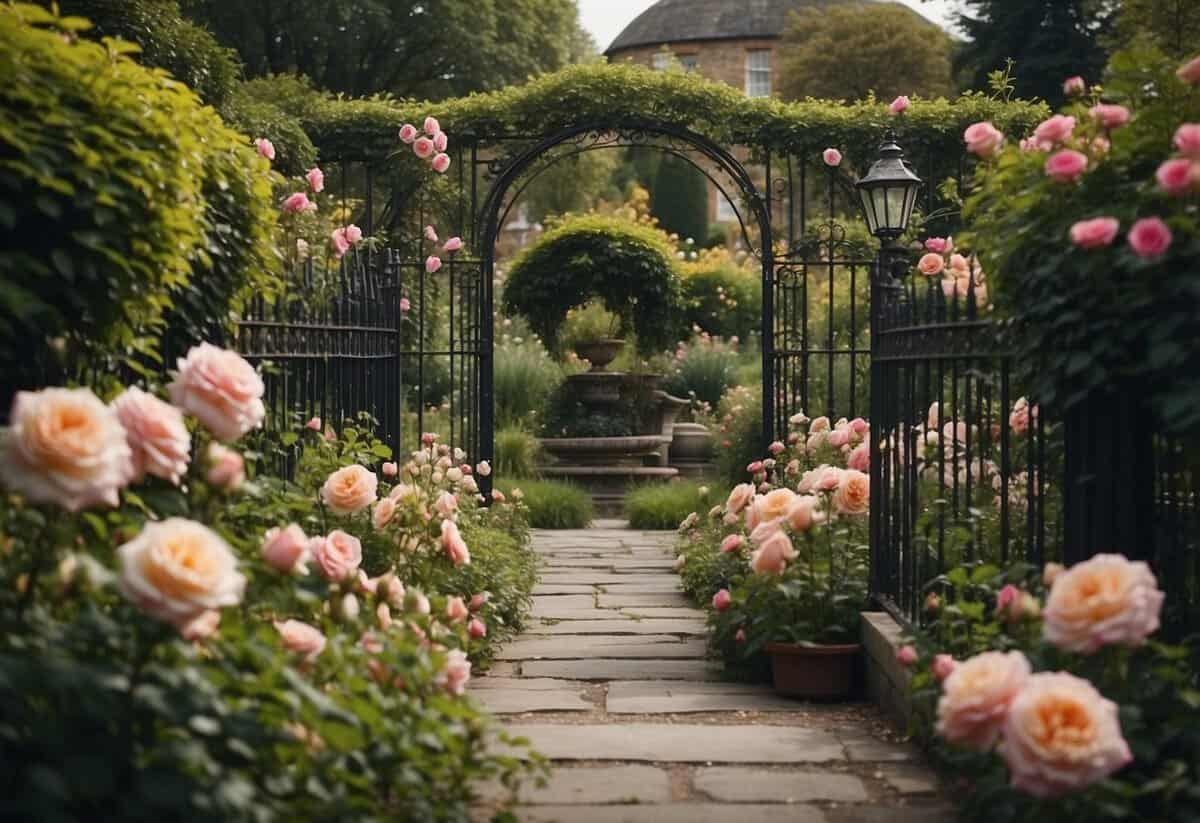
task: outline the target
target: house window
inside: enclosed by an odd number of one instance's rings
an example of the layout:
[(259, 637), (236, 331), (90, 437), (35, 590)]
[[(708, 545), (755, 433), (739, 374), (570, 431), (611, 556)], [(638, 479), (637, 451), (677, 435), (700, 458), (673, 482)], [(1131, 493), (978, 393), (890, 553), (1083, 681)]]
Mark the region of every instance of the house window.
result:
[(716, 194), (716, 222), (732, 222), (738, 220), (738, 215), (732, 203), (727, 199), (725, 195), (718, 191)]
[(670, 66), (672, 57), (672, 53), (665, 50), (654, 53), (652, 65), (655, 71), (666, 71)]
[(698, 55), (694, 54), (687, 55), (679, 55), (679, 61), (680, 65), (685, 72), (693, 72), (697, 70), (698, 66)]
[(746, 61), (746, 73), (745, 90), (747, 95), (751, 97), (765, 97), (771, 95), (771, 83), (770, 50), (756, 50), (747, 52)]

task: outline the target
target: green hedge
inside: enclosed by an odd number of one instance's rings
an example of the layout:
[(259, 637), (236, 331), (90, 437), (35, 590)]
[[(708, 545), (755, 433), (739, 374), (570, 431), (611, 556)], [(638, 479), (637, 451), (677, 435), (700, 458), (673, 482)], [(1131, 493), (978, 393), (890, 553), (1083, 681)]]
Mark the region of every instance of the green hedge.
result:
[(512, 496), (515, 489), (520, 489), (524, 502), (528, 508), (530, 527), (542, 529), (584, 529), (592, 522), (594, 515), (593, 503), (587, 492), (572, 484), (558, 481), (524, 479), (517, 481), (497, 480), (496, 487), (506, 495)]
[(14, 365), (13, 384), (29, 378), (34, 364), (53, 350), (64, 351), (63, 362), (107, 368), (106, 356), (130, 362), (157, 357), (157, 337), (169, 320), (189, 334), (200, 333), (227, 319), (241, 297), (268, 287), (275, 216), (268, 163), (257, 156), (246, 138), (230, 129), (186, 87), (163, 72), (142, 67), (125, 55), (135, 47), (120, 40), (99, 44), (73, 36), (88, 24), (79, 18), (59, 18), (35, 5), (0, 6), (0, 119), (0, 361)]
[(641, 486), (630, 490), (626, 493), (624, 507), (631, 528), (645, 530), (676, 530), (693, 511), (703, 517), (715, 505), (724, 501), (724, 496), (707, 483), (695, 481), (679, 481), (668, 483)]

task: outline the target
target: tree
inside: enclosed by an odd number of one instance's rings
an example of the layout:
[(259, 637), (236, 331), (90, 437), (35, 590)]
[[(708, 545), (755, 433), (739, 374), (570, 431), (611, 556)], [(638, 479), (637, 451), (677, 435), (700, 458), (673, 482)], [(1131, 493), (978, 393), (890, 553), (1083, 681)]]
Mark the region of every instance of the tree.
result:
[(781, 46), (780, 94), (786, 99), (813, 97), (832, 99), (860, 99), (872, 91), (879, 97), (889, 99), (900, 94), (943, 95), (951, 92), (950, 54), (952, 41), (940, 28), (904, 6), (889, 4), (857, 4), (804, 9), (792, 15)]
[(1024, 98), (1040, 98), (1057, 107), (1063, 100), (1062, 82), (1069, 77), (1079, 75), (1090, 83), (1100, 80), (1108, 55), (1102, 43), (1111, 29), (1118, 2), (1114, 0), (961, 0), (966, 9), (958, 13), (958, 24), (970, 39), (954, 56), (954, 64), (969, 88), (987, 90), (989, 73), (1004, 68), (1008, 58), (1015, 62), (1015, 95)]
[(573, 56), (586, 54), (587, 41), (579, 36), (577, 0), (305, 0), (184, 0), (185, 11), (210, 28), (221, 42), (237, 50), (250, 77), (273, 73), (307, 74), (318, 87), (357, 96), (385, 91), (409, 97), (436, 99), (495, 89), (565, 66)]
[(1178, 60), (1192, 56), (1200, 42), (1200, 4), (1193, 0), (1124, 0), (1117, 15), (1111, 45), (1113, 51), (1124, 49), (1139, 41), (1156, 46), (1164, 53)]

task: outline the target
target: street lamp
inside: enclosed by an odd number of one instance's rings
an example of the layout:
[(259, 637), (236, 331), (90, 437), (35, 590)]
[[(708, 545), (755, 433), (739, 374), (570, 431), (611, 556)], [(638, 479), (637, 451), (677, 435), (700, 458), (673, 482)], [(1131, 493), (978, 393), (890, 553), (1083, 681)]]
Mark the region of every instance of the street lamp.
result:
[(870, 232), (881, 241), (896, 241), (907, 228), (923, 181), (910, 170), (903, 160), (903, 151), (889, 132), (879, 150), (879, 158), (872, 166), (866, 175), (857, 182), (861, 203)]

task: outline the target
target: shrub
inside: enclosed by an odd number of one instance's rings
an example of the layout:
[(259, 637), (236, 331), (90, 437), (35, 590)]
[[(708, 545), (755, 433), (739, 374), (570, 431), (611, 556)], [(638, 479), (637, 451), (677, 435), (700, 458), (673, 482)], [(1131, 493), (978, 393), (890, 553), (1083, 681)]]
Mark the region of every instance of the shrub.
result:
[[(1, 381), (8, 387), (31, 383), (59, 351), (63, 363), (111, 374), (110, 354), (129, 362), (157, 357), (156, 334), (168, 310), (194, 329), (227, 319), (240, 294), (269, 291), (270, 232), (274, 223), (268, 167), (243, 137), (228, 129), (180, 83), (140, 66), (123, 54), (131, 46), (115, 42), (105, 45), (61, 36), (80, 22), (54, 16), (35, 5), (0, 6), (0, 73), (9, 80), (0, 89), (0, 140), (14, 156), (0, 172), (0, 360), (15, 373)], [(45, 230), (51, 220), (58, 230)]]
[(540, 447), (536, 437), (524, 429), (513, 427), (498, 430), (495, 439), (495, 473), (501, 477), (520, 479), (535, 477)]
[(721, 499), (720, 495), (714, 493), (709, 485), (696, 481), (679, 481), (662, 484), (647, 485), (632, 489), (626, 494), (624, 506), (631, 528), (647, 530), (674, 530), (693, 512), (705, 512)]
[(761, 390), (756, 386), (739, 385), (727, 392), (717, 407), (715, 418), (709, 425), (715, 439), (718, 476), (723, 483), (731, 486), (742, 481), (746, 466), (761, 455), (763, 448)]
[(522, 480), (518, 482), (501, 478), (495, 484), (506, 497), (520, 499), (528, 509), (529, 523), (533, 528), (546, 529), (576, 529), (587, 528), (594, 516), (594, 510), (590, 495), (585, 491), (570, 483), (546, 480)]
[(686, 343), (680, 343), (672, 359), (662, 367), (665, 375), (663, 387), (668, 393), (681, 398), (688, 398), (710, 409), (716, 407), (722, 398), (731, 387), (738, 384), (738, 372), (740, 365), (740, 355), (736, 343), (730, 343), (701, 332)]
[(240, 84), (231, 97), (221, 108), (222, 117), (230, 125), (246, 134), (269, 139), (276, 150), (275, 167), (284, 174), (297, 175), (302, 174), (316, 164), (317, 152), (311, 141), (303, 130), (298, 119), (272, 103), (251, 98), (242, 93), (241, 88), (244, 84)]
[(681, 299), (679, 276), (671, 249), (657, 229), (612, 217), (594, 215), (571, 218), (543, 235), (537, 242), (523, 251), (513, 263), (504, 287), (504, 309), (507, 314), (523, 316), (534, 330), (555, 352), (561, 350), (559, 331), (569, 311), (595, 298), (620, 319), (623, 332), (633, 331), (643, 352), (649, 352), (669, 342)]
[(762, 281), (761, 270), (752, 270), (736, 264), (725, 248), (701, 251), (699, 259), (682, 264), (684, 303), (685, 307), (680, 335), (690, 334), (697, 327), (716, 337), (731, 338), (736, 337), (744, 341), (761, 328)]
[(495, 350), (493, 374), (497, 424), (501, 427), (534, 426), (549, 397), (562, 383), (565, 371), (545, 350), (538, 341), (504, 335)]

